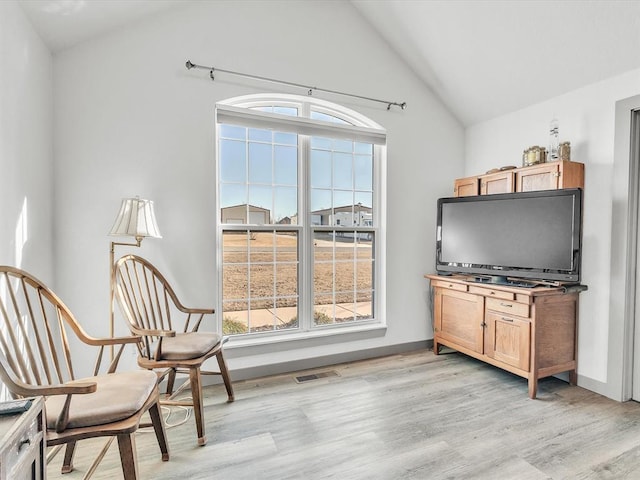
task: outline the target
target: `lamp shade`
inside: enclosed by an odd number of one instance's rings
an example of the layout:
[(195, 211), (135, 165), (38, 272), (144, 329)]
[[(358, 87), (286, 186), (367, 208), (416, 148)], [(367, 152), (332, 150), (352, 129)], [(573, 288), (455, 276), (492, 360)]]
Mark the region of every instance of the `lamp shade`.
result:
[(132, 236), (138, 238), (149, 237), (158, 238), (162, 238), (157, 225), (153, 205), (153, 201), (137, 198), (126, 198), (122, 200), (121, 207), (114, 224), (109, 235), (120, 236)]

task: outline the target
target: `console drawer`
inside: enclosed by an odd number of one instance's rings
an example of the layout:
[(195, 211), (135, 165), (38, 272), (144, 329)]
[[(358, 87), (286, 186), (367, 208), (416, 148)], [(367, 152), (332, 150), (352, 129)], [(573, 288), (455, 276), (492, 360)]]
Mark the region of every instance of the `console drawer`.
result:
[(527, 318), (529, 317), (529, 306), (530, 305), (507, 300), (505, 299), (491, 298), (489, 296), (486, 300), (486, 309), (489, 310), (506, 313), (512, 315)]
[(431, 286), (438, 288), (444, 288), (458, 291), (467, 292), (468, 286), (462, 283), (452, 282), (441, 280), (433, 281), (432, 279)]
[(473, 286), (469, 286), (469, 292), (472, 293), (482, 295), (488, 297), (495, 298), (504, 299), (512, 301), (515, 300), (515, 294), (511, 292), (504, 291), (483, 287), (475, 286), (471, 285)]

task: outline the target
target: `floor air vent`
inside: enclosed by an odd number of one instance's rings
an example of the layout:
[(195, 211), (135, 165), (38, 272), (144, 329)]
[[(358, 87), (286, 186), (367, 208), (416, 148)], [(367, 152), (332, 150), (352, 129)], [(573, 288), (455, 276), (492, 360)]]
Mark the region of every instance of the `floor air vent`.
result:
[(328, 377), (339, 376), (339, 374), (335, 371), (328, 371), (326, 372), (321, 372), (313, 374), (298, 376), (294, 378), (297, 383), (304, 383), (310, 381)]

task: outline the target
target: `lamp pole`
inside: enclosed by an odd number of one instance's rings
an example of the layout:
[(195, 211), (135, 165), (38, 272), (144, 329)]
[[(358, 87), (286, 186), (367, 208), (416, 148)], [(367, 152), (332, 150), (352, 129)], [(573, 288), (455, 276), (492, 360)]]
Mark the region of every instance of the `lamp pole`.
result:
[[(109, 334), (112, 339), (115, 335), (114, 328), (114, 312), (115, 290), (116, 273), (115, 270), (115, 258), (114, 253), (116, 245), (140, 247), (144, 237), (140, 236), (135, 236), (136, 243), (110, 242), (110, 286), (109, 309)], [(110, 347), (110, 360), (113, 361), (114, 347), (112, 344)]]

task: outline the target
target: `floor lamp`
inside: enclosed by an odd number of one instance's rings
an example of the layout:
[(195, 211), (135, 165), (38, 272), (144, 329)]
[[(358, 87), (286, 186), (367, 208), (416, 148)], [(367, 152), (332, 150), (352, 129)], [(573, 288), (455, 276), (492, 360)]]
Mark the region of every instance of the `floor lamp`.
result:
[[(110, 289), (109, 312), (109, 331), (110, 337), (114, 337), (114, 311), (115, 289), (115, 266), (114, 249), (116, 245), (140, 247), (142, 241), (145, 237), (162, 238), (157, 225), (153, 205), (153, 201), (136, 197), (122, 199), (121, 207), (109, 235), (114, 236), (126, 236), (135, 238), (135, 243), (117, 242), (112, 241), (110, 244)], [(113, 360), (113, 346), (111, 346), (111, 360)]]

